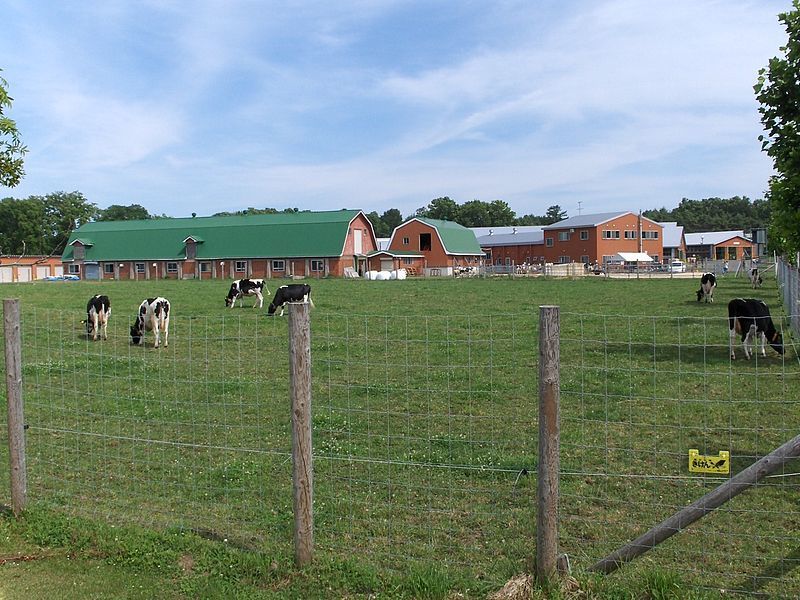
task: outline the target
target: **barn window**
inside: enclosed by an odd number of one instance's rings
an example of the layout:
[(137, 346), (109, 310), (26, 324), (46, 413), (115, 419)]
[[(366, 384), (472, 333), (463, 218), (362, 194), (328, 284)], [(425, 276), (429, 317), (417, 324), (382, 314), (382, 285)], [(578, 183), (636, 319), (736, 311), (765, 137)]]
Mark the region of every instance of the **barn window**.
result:
[(421, 233), (419, 237), (420, 243), (420, 251), (430, 251), (432, 248), (431, 233)]
[(605, 239), (620, 239), (620, 231), (618, 230), (603, 230), (602, 233), (602, 238)]
[(570, 263), (572, 261), (571, 260), (569, 256), (560, 256), (559, 258), (559, 262), (562, 264)]
[(403, 237), (402, 240), (403, 245), (409, 245), (410, 241), (410, 238), (408, 237)]
[(410, 258), (405, 257), (407, 258), (403, 258), (403, 264), (407, 265), (411, 265), (413, 264), (413, 260), (414, 259)]
[(145, 273), (145, 263), (135, 263), (135, 269), (136, 273), (142, 274)]
[(314, 272), (320, 272), (324, 271), (324, 261), (319, 259), (312, 259), (311, 262), (311, 271)]
[(658, 239), (659, 235), (657, 230), (652, 230), (654, 231), (643, 231), (642, 234), (642, 239)]
[(247, 264), (246, 261), (235, 261), (235, 271), (238, 272), (245, 272)]
[(580, 233), (580, 240), (585, 241), (589, 239), (589, 234), (588, 230), (581, 230)]
[(177, 262), (167, 262), (166, 269), (168, 273), (177, 273), (178, 271), (178, 266)]
[(206, 273), (210, 272), (210, 263), (206, 262), (201, 262), (200, 265), (200, 272), (202, 273)]
[(505, 259), (505, 263), (507, 266), (511, 266), (512, 262), (512, 261), (511, 257), (506, 257)]
[(76, 260), (85, 260), (85, 248), (81, 243), (76, 243), (73, 247), (73, 255)]
[(285, 261), (283, 260), (273, 260), (272, 263), (271, 267), (273, 271), (285, 271)]
[(114, 272), (114, 264), (112, 263), (104, 263), (103, 269), (105, 274), (113, 274)]
[(588, 264), (589, 262), (589, 256), (587, 255), (582, 255), (580, 261), (580, 262), (584, 264)]
[(71, 274), (79, 275), (80, 273), (80, 265), (78, 264), (69, 264), (68, 267), (68, 273)]
[(735, 247), (728, 247), (728, 259), (731, 260), (737, 260), (737, 248)]
[(568, 231), (562, 231), (558, 232), (558, 237), (559, 241), (569, 241), (570, 237), (570, 232)]
[(545, 240), (547, 248), (548, 247), (553, 247), (554, 243), (554, 241), (552, 237), (547, 237)]
[(637, 232), (634, 230), (626, 230), (624, 233), (624, 238), (627, 239), (636, 239), (637, 237)]

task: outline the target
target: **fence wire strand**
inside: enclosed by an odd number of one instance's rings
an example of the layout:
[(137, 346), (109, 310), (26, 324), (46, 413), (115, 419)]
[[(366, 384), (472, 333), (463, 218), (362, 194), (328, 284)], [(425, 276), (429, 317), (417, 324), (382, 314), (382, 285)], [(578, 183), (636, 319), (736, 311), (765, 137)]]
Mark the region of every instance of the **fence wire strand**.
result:
[[(385, 568), (402, 568), (414, 561), (444, 565), (478, 578), (487, 572), (516, 573), (530, 569), (536, 518), (538, 314), (390, 316), (319, 313), (312, 317), (312, 350), (315, 538), (319, 551), (357, 557)], [(172, 319), (169, 347), (154, 350), (149, 335), (145, 347), (131, 346), (125, 322), (111, 318), (108, 341), (90, 341), (74, 312), (31, 309), (23, 311), (23, 367), (30, 499), (72, 514), (146, 527), (206, 532), (254, 550), (291, 554), (292, 490), (286, 320), (249, 314)], [(800, 431), (800, 363), (787, 326), (787, 353), (730, 358), (727, 319), (616, 315), (561, 312), (561, 459), (560, 546), (576, 568), (585, 568), (725, 481), (728, 475), (689, 473), (688, 449), (707, 455), (729, 450), (735, 474)], [(622, 577), (641, 577), (654, 567), (678, 573), (696, 587), (789, 597), (800, 595), (795, 533), (800, 465), (793, 460), (782, 473), (763, 481), (622, 571)]]

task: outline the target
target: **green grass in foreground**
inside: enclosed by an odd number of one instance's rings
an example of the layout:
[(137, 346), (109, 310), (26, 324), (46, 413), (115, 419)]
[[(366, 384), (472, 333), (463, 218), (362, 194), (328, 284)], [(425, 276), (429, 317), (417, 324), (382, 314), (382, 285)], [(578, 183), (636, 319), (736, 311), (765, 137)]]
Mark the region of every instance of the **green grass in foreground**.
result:
[[(738, 470), (796, 430), (796, 356), (730, 365), (724, 311), (729, 297), (754, 295), (743, 280), (721, 280), (715, 305), (694, 302), (695, 280), (610, 281), (592, 277), (584, 280), (412, 280), (403, 282), (315, 281), (313, 315), (316, 560), (309, 569), (295, 570), (292, 560), (290, 474), (288, 463), (285, 319), (267, 319), (250, 309), (225, 310), (225, 282), (79, 282), (3, 286), (3, 293), (22, 297), (31, 509), (24, 520), (3, 519), (4, 551), (43, 557), (0, 566), (21, 576), (32, 593), (0, 589), (10, 597), (43, 597), (51, 578), (62, 592), (76, 586), (76, 597), (276, 597), (295, 598), (382, 597), (415, 598), (483, 597), (516, 574), (532, 570), (535, 511), (535, 477), (520, 477), (521, 468), (536, 472), (537, 306), (556, 303), (562, 310), (562, 548), (570, 554), (582, 591), (592, 598), (716, 597), (718, 587), (777, 594), (800, 588), (792, 574), (764, 568), (792, 551), (787, 530), (797, 518), (792, 480), (764, 489), (671, 541), (661, 550), (606, 579), (584, 574), (590, 564), (717, 483), (685, 476), (685, 448), (733, 448)], [(164, 294), (173, 304), (170, 349), (130, 348), (126, 331), (141, 298)], [(111, 340), (87, 343), (79, 322), (88, 297), (100, 290), (113, 298)], [(780, 315), (773, 281), (760, 293)], [(761, 524), (756, 536), (751, 530), (753, 514)]]

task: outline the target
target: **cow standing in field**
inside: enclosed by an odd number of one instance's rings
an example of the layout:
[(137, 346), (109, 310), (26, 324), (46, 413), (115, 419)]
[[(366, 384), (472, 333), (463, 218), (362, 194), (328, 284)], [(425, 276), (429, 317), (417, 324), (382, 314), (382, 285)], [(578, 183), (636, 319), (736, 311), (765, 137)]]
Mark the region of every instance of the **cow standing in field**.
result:
[(311, 286), (307, 284), (291, 284), (281, 286), (277, 289), (274, 297), (268, 308), (268, 315), (273, 315), (280, 306), (281, 311), (279, 316), (283, 316), (286, 302), (298, 302), (309, 303), (313, 308), (314, 306), (311, 296)]
[(716, 285), (716, 278), (714, 273), (704, 273), (701, 278), (700, 283), (701, 284), (700, 288), (696, 293), (698, 302), (705, 298), (705, 303), (712, 302), (713, 304), (713, 292)]
[[(253, 307), (263, 307), (264, 279), (241, 279), (233, 282), (225, 299), (225, 303), (227, 307), (233, 308), (237, 300), (241, 299), (241, 304), (243, 307), (244, 296), (255, 295), (257, 300)], [(268, 289), (265, 293), (269, 294)]]
[(87, 318), (84, 322), (87, 328), (87, 335), (91, 335), (95, 342), (98, 338), (98, 334), (101, 334), (102, 339), (107, 340), (107, 326), (111, 311), (109, 296), (97, 294), (88, 300), (87, 307)]
[(767, 342), (777, 352), (782, 355), (784, 351), (782, 336), (772, 321), (768, 307), (762, 300), (737, 298), (730, 301), (728, 305), (729, 323), (729, 344), (731, 360), (735, 360), (734, 343), (734, 338), (737, 333), (741, 335), (742, 343), (745, 356), (749, 361), (751, 355), (749, 346), (754, 343), (756, 352), (759, 339), (761, 343), (761, 355), (765, 357)]
[(155, 338), (154, 348), (158, 348), (160, 344), (160, 333), (163, 332), (164, 336), (164, 347), (168, 346), (169, 325), (170, 311), (170, 304), (168, 300), (162, 297), (145, 299), (141, 304), (135, 321), (131, 328), (130, 332), (133, 345), (143, 344), (145, 331), (153, 331)]
[(763, 282), (763, 280), (760, 275), (758, 267), (753, 267), (750, 272), (750, 279), (753, 289), (760, 288)]

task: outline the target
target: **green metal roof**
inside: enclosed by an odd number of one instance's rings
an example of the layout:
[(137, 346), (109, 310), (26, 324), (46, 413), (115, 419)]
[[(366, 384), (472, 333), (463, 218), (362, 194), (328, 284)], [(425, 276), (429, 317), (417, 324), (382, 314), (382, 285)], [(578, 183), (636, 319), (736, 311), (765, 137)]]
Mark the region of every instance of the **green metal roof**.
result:
[(85, 224), (72, 232), (62, 256), (63, 261), (73, 260), (74, 247), (70, 244), (76, 240), (91, 240), (92, 245), (85, 248), (85, 261), (152, 260), (179, 260), (185, 258), (185, 240), (190, 237), (196, 241), (196, 259), (276, 257), (281, 258), (342, 256), (350, 222), (360, 214), (361, 210), (341, 210), (337, 211), (282, 213), (272, 214), (93, 222)]
[(455, 222), (421, 217), (416, 217), (416, 219), (433, 227), (437, 230), (445, 249), (448, 254), (469, 255), (482, 255), (483, 253), (473, 231)]

